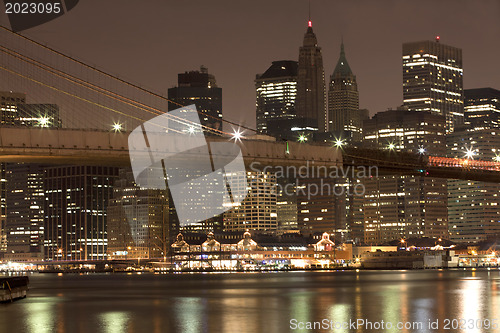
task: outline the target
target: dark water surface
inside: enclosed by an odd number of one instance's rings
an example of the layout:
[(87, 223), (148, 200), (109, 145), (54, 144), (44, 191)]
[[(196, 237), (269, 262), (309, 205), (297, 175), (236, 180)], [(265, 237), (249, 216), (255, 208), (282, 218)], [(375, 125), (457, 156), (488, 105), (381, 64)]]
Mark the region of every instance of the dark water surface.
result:
[[(158, 332), (315, 332), (323, 331), (344, 332), (500, 332), (500, 310), (500, 270), (488, 271), (453, 270), (433, 271), (385, 271), (305, 272), (155, 275), (151, 274), (90, 274), (86, 275), (68, 274), (35, 274), (30, 276), (30, 289), (28, 298), (9, 304), (0, 304), (0, 333), (28, 332), (32, 333), (55, 332), (107, 332), (111, 333)], [(298, 329), (307, 322), (334, 321), (327, 329)], [(353, 328), (340, 325), (361, 319), (373, 323), (371, 329), (366, 324)], [(429, 322), (438, 319), (439, 329), (429, 329)], [(397, 329), (398, 323), (415, 326), (408, 329)], [(383, 320), (386, 328), (374, 329)], [(394, 327), (388, 329), (388, 322)], [(461, 322), (452, 320), (468, 319)], [(444, 329), (448, 319), (448, 329)]]

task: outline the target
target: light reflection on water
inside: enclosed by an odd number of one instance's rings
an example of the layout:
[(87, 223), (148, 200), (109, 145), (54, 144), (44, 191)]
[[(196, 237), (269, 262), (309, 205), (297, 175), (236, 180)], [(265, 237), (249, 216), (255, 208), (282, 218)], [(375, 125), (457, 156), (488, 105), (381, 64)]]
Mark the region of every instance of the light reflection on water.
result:
[[(119, 274), (61, 275), (43, 274), (30, 276), (29, 298), (12, 303), (0, 305), (0, 333), (91, 332), (119, 333), (152, 332), (289, 332), (291, 318), (301, 322), (329, 320), (340, 322), (359, 319), (390, 322), (420, 322), (424, 324), (424, 330), (398, 329), (394, 327), (385, 332), (432, 332), (426, 326), (430, 320), (440, 319), (441, 328), (435, 332), (451, 332), (442, 329), (443, 319), (494, 319), (500, 316), (500, 271), (444, 271), (297, 272), (252, 274), (219, 274), (133, 275)], [(361, 328), (357, 330), (337, 328), (333, 332), (369, 332), (374, 331)], [(478, 328), (466, 330), (462, 332), (485, 332)], [(312, 330), (298, 329), (294, 332), (313, 332)]]

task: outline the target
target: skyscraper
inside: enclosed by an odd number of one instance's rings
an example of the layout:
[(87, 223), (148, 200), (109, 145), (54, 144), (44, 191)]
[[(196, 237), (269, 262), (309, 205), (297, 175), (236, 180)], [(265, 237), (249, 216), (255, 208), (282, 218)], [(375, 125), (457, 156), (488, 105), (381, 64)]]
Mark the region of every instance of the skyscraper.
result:
[(277, 193), (276, 188), (277, 180), (275, 175), (269, 172), (251, 171), (247, 173), (247, 179), (241, 176), (233, 176), (232, 189), (240, 187), (248, 190), (246, 198), (238, 205), (223, 214), (224, 218), (224, 231), (243, 231), (247, 230), (254, 231), (276, 231), (278, 227), (277, 222)]
[(428, 155), (441, 156), (445, 156), (446, 152), (445, 127), (445, 117), (428, 112), (408, 111), (403, 108), (399, 108), (396, 110), (389, 110), (375, 114), (371, 119), (365, 120), (363, 129), (364, 141), (363, 145), (368, 148), (375, 149), (390, 149), (398, 151), (407, 151), (415, 153), (424, 153)]
[[(17, 105), (26, 101), (26, 94), (9, 91), (4, 92), (0, 92), (0, 124), (5, 125), (13, 125), (17, 112)], [(7, 251), (7, 235), (6, 216), (7, 212), (6, 203), (6, 163), (0, 163), (0, 236), (0, 253)]]
[(15, 92), (0, 92), (0, 121), (2, 125), (17, 126), (42, 127), (62, 127), (58, 105), (54, 104), (34, 104), (26, 103), (26, 94)]
[(330, 78), (328, 97), (328, 130), (342, 137), (346, 137), (355, 142), (362, 141), (362, 132), (363, 120), (368, 118), (368, 111), (359, 111), (359, 96), (356, 78), (351, 69), (346, 58), (343, 41), (341, 47), (340, 56), (334, 71)]
[(455, 127), (463, 123), (464, 107), (463, 78), (462, 53), (461, 49), (439, 43), (439, 37), (436, 37), (436, 41), (422, 41), (403, 44), (403, 94), (404, 104), (410, 111), (428, 111), (446, 116), (446, 127), (447, 133), (453, 131)]
[(15, 92), (9, 91), (2, 91), (0, 94), (0, 123), (4, 125), (14, 125), (14, 121), (17, 115), (17, 105), (26, 102), (26, 94), (22, 93)]
[(304, 128), (310, 127), (320, 132), (324, 132), (327, 130), (326, 111), (326, 101), (324, 71), (321, 49), (318, 45), (317, 39), (312, 27), (312, 23), (309, 19), (307, 31), (304, 36), (303, 45), (299, 50), (297, 93), (296, 109), (297, 117), (302, 123)]
[[(448, 213), (450, 237), (455, 242), (475, 242), (487, 239), (489, 237), (500, 237), (500, 213), (499, 209), (500, 203), (500, 184), (469, 180), (449, 179), (448, 184)], [(498, 161), (500, 152), (500, 129), (479, 129), (475, 127), (466, 127), (447, 136), (448, 157), (489, 161)], [(491, 119), (491, 116), (484, 116), (482, 120)]]
[(168, 192), (164, 190), (143, 189), (135, 184), (132, 170), (120, 169), (119, 178), (115, 183), (113, 191), (113, 197), (108, 204), (108, 221), (107, 226), (108, 234), (108, 257), (115, 258), (126, 258), (130, 259), (162, 257), (166, 256), (170, 248), (170, 244), (179, 229), (169, 223), (169, 211)]
[(200, 117), (201, 124), (208, 127), (221, 130), (222, 128), (222, 88), (217, 87), (215, 76), (208, 73), (207, 67), (201, 66), (200, 71), (191, 71), (178, 74), (178, 86), (168, 89), (168, 98), (178, 104), (173, 103), (169, 103), (168, 109), (173, 110), (179, 108), (179, 104), (184, 106), (192, 104), (196, 105), (198, 111), (202, 113)]
[[(0, 193), (2, 212), (0, 235), (0, 249), (8, 250), (8, 257), (17, 260), (28, 260), (32, 257), (37, 257), (43, 254), (43, 183), (42, 179), (43, 173), (43, 166), (35, 164), (0, 163), (0, 172), (2, 180), (0, 186)], [(13, 126), (44, 127), (61, 127), (62, 125), (59, 115), (59, 107), (54, 104), (26, 104), (26, 94), (13, 92), (0, 92), (1, 105), (0, 110), (0, 117), (2, 125)]]
[[(467, 180), (449, 179), (448, 184), (448, 201), (449, 229), (451, 239), (458, 242), (475, 242), (500, 235), (500, 213), (497, 209), (500, 205), (500, 184)], [(464, 125), (448, 135), (446, 139), (448, 157), (476, 159), (488, 161), (499, 161), (500, 147), (500, 91), (492, 88), (482, 88), (465, 90), (465, 100)]]
[(58, 128), (62, 127), (62, 122), (60, 118), (59, 109), (58, 105), (54, 104), (18, 104), (17, 113), (15, 120), (15, 126), (42, 127), (58, 127)]
[[(381, 244), (395, 239), (417, 237), (448, 238), (447, 205), (447, 186), (445, 179), (417, 176), (396, 175), (369, 178), (361, 180), (365, 187), (365, 193), (363, 206), (365, 225), (365, 242), (369, 244)], [(445, 117), (427, 112), (408, 111), (403, 109), (393, 110), (377, 113), (372, 119), (364, 121), (363, 134), (365, 138), (364, 144), (369, 148), (384, 149), (391, 151), (405, 151), (429, 155), (443, 156), (446, 150), (445, 139)]]
[(281, 133), (272, 133), (269, 131), (268, 122), (273, 121), (285, 121), (296, 117), (295, 106), (297, 91), (297, 75), (298, 63), (295, 61), (284, 60), (282, 61), (273, 61), (272, 65), (262, 74), (256, 76), (255, 82), (256, 90), (256, 120), (257, 128), (259, 132), (273, 136), (277, 136)]
[(6, 163), (6, 188), (7, 224), (6, 222), (7, 236), (7, 258), (15, 260), (24, 260), (43, 259), (44, 213), (44, 207), (45, 201), (43, 183), (43, 166), (35, 164)]
[(468, 89), (464, 91), (465, 99), (464, 121), (467, 128), (475, 130), (476, 129), (487, 129), (485, 128), (496, 129), (500, 128), (500, 90), (489, 88), (481, 88), (477, 89)]
[(80, 166), (53, 166), (45, 169), (44, 179), (45, 195), (45, 230), (44, 234), (45, 258), (49, 260), (90, 260), (105, 259), (107, 254), (107, 210), (108, 202), (112, 197), (113, 185), (118, 175), (118, 168), (114, 167)]
[[(332, 233), (338, 230), (345, 229), (345, 219), (340, 218), (342, 214), (339, 210), (340, 207), (345, 207), (345, 198), (338, 185), (341, 179), (333, 178), (314, 178), (297, 178), (297, 221), (298, 227), (302, 234), (306, 235), (321, 234), (325, 232)], [(340, 200), (344, 205), (339, 205)]]

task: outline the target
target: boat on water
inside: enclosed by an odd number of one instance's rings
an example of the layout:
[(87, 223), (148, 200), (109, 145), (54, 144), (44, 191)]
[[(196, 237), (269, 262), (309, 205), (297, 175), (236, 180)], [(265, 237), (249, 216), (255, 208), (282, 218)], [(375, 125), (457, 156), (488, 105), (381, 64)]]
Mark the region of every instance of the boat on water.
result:
[(0, 277), (0, 302), (11, 302), (17, 299), (24, 298), (26, 297), (28, 289), (29, 279), (27, 276), (20, 276), (16, 277)]

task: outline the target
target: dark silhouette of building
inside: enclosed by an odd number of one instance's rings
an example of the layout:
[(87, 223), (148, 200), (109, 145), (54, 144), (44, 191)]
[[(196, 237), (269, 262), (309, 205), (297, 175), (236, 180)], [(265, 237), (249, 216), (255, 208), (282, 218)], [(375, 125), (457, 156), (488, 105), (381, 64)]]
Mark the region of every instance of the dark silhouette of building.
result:
[(178, 86), (168, 89), (168, 98), (175, 103), (169, 102), (168, 111), (184, 106), (195, 104), (200, 113), (200, 120), (202, 125), (215, 129), (222, 130), (222, 88), (217, 87), (215, 76), (209, 73), (206, 67), (201, 66), (200, 71), (191, 71), (178, 74)]
[(349, 65), (345, 54), (343, 41), (341, 47), (340, 56), (334, 71), (330, 78), (328, 97), (328, 130), (336, 134), (340, 138), (344, 138), (351, 142), (358, 142), (362, 141), (362, 132), (363, 120), (369, 118), (367, 110), (359, 110), (359, 95), (356, 78)]
[(301, 127), (307, 130), (308, 127), (313, 126), (312, 131), (324, 132), (327, 130), (326, 115), (326, 103), (325, 84), (323, 62), (321, 49), (318, 45), (317, 39), (312, 27), (312, 23), (309, 19), (307, 31), (304, 36), (303, 45), (299, 50), (297, 93), (296, 108), (297, 118), (304, 123)]

